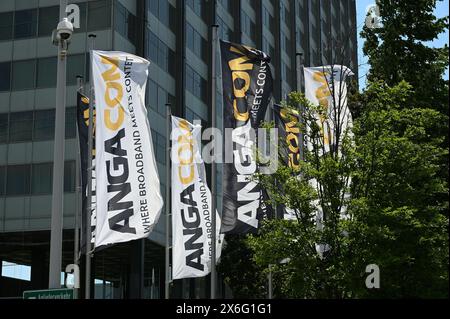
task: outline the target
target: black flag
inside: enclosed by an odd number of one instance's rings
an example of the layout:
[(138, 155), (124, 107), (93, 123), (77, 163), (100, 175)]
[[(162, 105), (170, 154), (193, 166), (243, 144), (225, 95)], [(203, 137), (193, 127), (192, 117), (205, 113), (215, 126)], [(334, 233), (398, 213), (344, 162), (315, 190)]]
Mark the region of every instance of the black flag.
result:
[(256, 132), (264, 119), (267, 108), (272, 99), (273, 83), (270, 65), (270, 57), (261, 51), (242, 45), (221, 41), (221, 47), (224, 111), (223, 119), (224, 129), (232, 129), (232, 153), (233, 159), (232, 163), (225, 163), (223, 174), (223, 194), (222, 233), (244, 233), (255, 232), (259, 225), (259, 221), (266, 213), (266, 208), (262, 203), (263, 192), (257, 182), (251, 180), (253, 174), (258, 173), (259, 169), (254, 152), (257, 145)]
[(278, 134), (283, 143), (279, 149), (279, 153), (281, 158), (286, 165), (295, 170), (299, 169), (301, 154), (301, 133), (299, 125), (300, 121), (300, 114), (298, 110), (288, 108), (277, 105), (273, 105), (275, 126), (278, 129)]
[[(297, 175), (300, 168), (301, 152), (303, 151), (302, 146), (302, 137), (301, 130), (299, 125), (300, 121), (300, 113), (298, 110), (292, 109), (278, 105), (273, 105), (275, 126), (277, 128), (280, 139), (279, 155), (284, 164), (294, 170), (294, 175)], [(287, 208), (283, 205), (279, 205), (277, 208), (277, 218), (291, 219), (295, 219), (295, 212), (292, 210)]]
[[(84, 254), (86, 245), (86, 235), (85, 231), (86, 227), (87, 191), (87, 171), (89, 166), (88, 163), (88, 146), (89, 124), (89, 99), (78, 91), (77, 96), (77, 123), (79, 140), (80, 154), (81, 177), (82, 209), (82, 216), (81, 239), (81, 250)], [(94, 167), (95, 159), (95, 135), (94, 135), (93, 142), (92, 166)], [(92, 197), (95, 198), (95, 169), (93, 171)], [(91, 224), (95, 225), (95, 214), (91, 208)], [(92, 233), (91, 238), (94, 238), (95, 234), (95, 226), (91, 227)], [(95, 134), (95, 110), (94, 112), (94, 134)], [(95, 201), (93, 198), (93, 204)]]

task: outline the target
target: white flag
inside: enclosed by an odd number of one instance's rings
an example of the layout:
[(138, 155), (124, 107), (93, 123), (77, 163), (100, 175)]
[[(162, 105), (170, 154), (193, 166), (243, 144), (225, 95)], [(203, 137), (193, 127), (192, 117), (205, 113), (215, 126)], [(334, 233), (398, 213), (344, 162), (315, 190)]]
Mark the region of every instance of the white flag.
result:
[(351, 126), (351, 115), (347, 105), (347, 86), (346, 81), (348, 77), (354, 75), (352, 71), (345, 66), (337, 65), (333, 66), (328, 66), (310, 67), (304, 69), (305, 83), (305, 96), (312, 104), (321, 106), (327, 114), (327, 119), (320, 116), (317, 117), (317, 123), (321, 129), (325, 151), (330, 152), (330, 147), (337, 144), (336, 140), (337, 136), (336, 131), (338, 127), (340, 128), (339, 143), (342, 142), (343, 135), (347, 128)]
[[(173, 279), (200, 277), (207, 275), (211, 269), (212, 240), (211, 235), (212, 228), (211, 217), (211, 192), (207, 185), (204, 164), (200, 154), (199, 144), (201, 133), (201, 126), (192, 124), (181, 118), (172, 117), (172, 221), (173, 259), (172, 263)], [(216, 259), (220, 258), (223, 237), (220, 233), (220, 218), (216, 210)]]
[(156, 164), (153, 151), (150, 129), (145, 106), (145, 94), (149, 62), (142, 58), (125, 52), (91, 51), (93, 82), (95, 91), (96, 115), (96, 196), (97, 203), (95, 247), (144, 238), (148, 236), (158, 221), (163, 202), (160, 192), (160, 187)]
[[(316, 120), (321, 130), (323, 146), (325, 153), (329, 152), (336, 145), (341, 145), (345, 134), (352, 135), (351, 130), (347, 133), (347, 129), (352, 128), (352, 117), (347, 105), (347, 77), (355, 75), (348, 67), (339, 65), (334, 66), (328, 66), (310, 67), (304, 69), (305, 83), (305, 97), (314, 105), (322, 107), (327, 114), (326, 118), (318, 115)], [(319, 201), (316, 201), (317, 212), (315, 220), (318, 229), (322, 231), (324, 222), (323, 209), (320, 205)], [(331, 248), (327, 243), (316, 243), (316, 250), (321, 257)], [(307, 125), (307, 147), (309, 151), (313, 150), (313, 142), (309, 135), (310, 129)], [(311, 186), (319, 192), (321, 185), (314, 179), (310, 181)], [(341, 218), (346, 218), (345, 213), (345, 207), (343, 207)], [(323, 153), (320, 149), (318, 154), (323, 155)], [(348, 198), (348, 194), (344, 194), (344, 198)], [(340, 149), (337, 149), (338, 154), (341, 154)], [(337, 131), (339, 127), (339, 135)]]

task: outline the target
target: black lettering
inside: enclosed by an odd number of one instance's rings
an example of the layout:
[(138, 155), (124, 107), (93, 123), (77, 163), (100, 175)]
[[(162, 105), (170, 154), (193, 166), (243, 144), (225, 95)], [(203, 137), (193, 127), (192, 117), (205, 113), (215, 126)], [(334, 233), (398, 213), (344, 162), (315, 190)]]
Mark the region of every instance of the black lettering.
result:
[(183, 235), (193, 235), (185, 243), (185, 250), (195, 250), (186, 257), (186, 265), (202, 271), (204, 270), (204, 266), (201, 262), (201, 257), (203, 254), (203, 243), (194, 243), (202, 235), (202, 231), (201, 227), (196, 229), (183, 229)]
[[(118, 156), (125, 156), (127, 155), (127, 151), (121, 148), (121, 139), (125, 137), (125, 130), (123, 127), (114, 137), (104, 142), (105, 146), (105, 152)], [(117, 147), (113, 147), (113, 146), (117, 144)]]

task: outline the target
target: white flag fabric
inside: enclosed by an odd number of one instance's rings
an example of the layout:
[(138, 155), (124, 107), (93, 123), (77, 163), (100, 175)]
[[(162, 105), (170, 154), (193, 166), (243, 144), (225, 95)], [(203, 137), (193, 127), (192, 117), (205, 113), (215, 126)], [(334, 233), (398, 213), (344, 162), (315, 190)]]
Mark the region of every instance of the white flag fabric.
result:
[[(316, 120), (321, 130), (324, 153), (330, 152), (337, 144), (341, 145), (345, 134), (352, 135), (351, 130), (347, 132), (352, 126), (352, 117), (347, 105), (347, 78), (355, 74), (347, 67), (340, 65), (329, 66), (309, 67), (304, 69), (305, 83), (305, 97), (314, 105), (322, 107), (327, 114), (327, 118), (318, 115)], [(324, 221), (323, 210), (318, 201), (316, 201), (317, 213), (315, 220), (318, 229), (322, 230)], [(327, 243), (316, 243), (316, 250), (321, 257), (331, 248)], [(318, 191), (321, 186), (315, 179), (310, 181), (312, 187)], [(313, 143), (309, 136), (306, 140), (307, 147), (309, 151), (313, 150)], [(343, 207), (343, 214), (340, 218), (346, 218), (345, 214), (345, 207)], [(310, 130), (307, 125), (307, 137)], [(323, 153), (320, 149), (318, 154), (323, 155)], [(348, 198), (348, 194), (344, 194), (344, 198)], [(341, 154), (338, 148), (338, 154)], [(339, 127), (339, 135), (337, 131)]]
[[(211, 217), (211, 192), (206, 182), (205, 167), (200, 154), (200, 146), (201, 126), (192, 124), (185, 120), (177, 117), (172, 117), (172, 171), (172, 237), (173, 245), (172, 249), (173, 257), (172, 265), (173, 279), (200, 277), (207, 275), (211, 269), (212, 240), (211, 235), (212, 228)], [(216, 259), (220, 259), (223, 236), (220, 232), (221, 219), (216, 210)]]
[(129, 241), (148, 237), (159, 218), (163, 202), (160, 192), (160, 184), (152, 144), (151, 134), (145, 106), (145, 94), (149, 62), (142, 58), (128, 53), (109, 51), (94, 51), (90, 52), (96, 107), (96, 198), (97, 202), (95, 247)]
[(342, 142), (343, 135), (346, 129), (351, 126), (351, 115), (347, 105), (347, 86), (346, 81), (348, 77), (354, 75), (348, 67), (339, 65), (332, 66), (324, 66), (304, 68), (305, 84), (305, 96), (312, 104), (321, 106), (327, 113), (328, 119), (317, 116), (317, 122), (322, 132), (325, 152), (329, 152), (331, 147), (337, 144), (336, 140), (337, 136), (336, 132), (337, 126), (341, 129), (339, 136), (339, 142)]

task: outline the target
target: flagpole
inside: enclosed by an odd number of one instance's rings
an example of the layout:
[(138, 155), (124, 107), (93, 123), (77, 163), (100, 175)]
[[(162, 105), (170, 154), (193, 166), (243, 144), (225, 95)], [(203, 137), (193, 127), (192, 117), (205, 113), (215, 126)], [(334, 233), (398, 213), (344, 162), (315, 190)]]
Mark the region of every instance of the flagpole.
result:
[[(77, 146), (76, 169), (76, 201), (75, 218), (74, 241), (74, 264), (79, 266), (80, 234), (80, 215), (81, 217), (80, 210), (82, 213), (82, 204), (80, 203), (81, 195), (80, 168), (81, 168), (80, 161), (81, 157), (80, 152), (79, 131), (77, 126), (76, 135)], [(83, 77), (77, 74), (77, 91), (83, 94)]]
[[(303, 53), (297, 52), (296, 55), (296, 60), (297, 86), (296, 90), (300, 93), (302, 90), (303, 74), (304, 70), (303, 59)], [(301, 146), (300, 153), (300, 158), (304, 160), (304, 137), (303, 130), (301, 130), (300, 133), (300, 145), (298, 146)], [(303, 116), (303, 105), (299, 105), (300, 122), (302, 122), (304, 117)]]
[[(211, 236), (212, 234), (211, 245), (211, 300), (216, 298), (216, 284), (217, 279), (216, 270), (216, 236), (217, 238), (216, 229), (216, 161), (216, 157), (215, 159), (216, 151), (214, 146), (213, 158), (211, 162), (211, 195), (211, 221), (212, 227)], [(212, 127), (215, 128), (216, 126), (216, 90), (217, 92), (216, 83), (217, 78), (216, 71), (216, 61), (217, 43), (218, 25), (212, 25), (212, 44), (211, 67), (212, 71), (211, 92), (211, 103)]]
[[(54, 31), (53, 43), (58, 46), (57, 61), (57, 74), (55, 112), (55, 131), (53, 157), (52, 199), (50, 238), (49, 271), (49, 289), (61, 288), (62, 245), (63, 225), (63, 206), (64, 166), (65, 126), (66, 90), (66, 77), (67, 55), (69, 42), (67, 37), (63, 37)], [(67, 4), (67, 0), (60, 0), (59, 11), (59, 21), (57, 31), (61, 24), (72, 25), (67, 20), (65, 11)]]
[(169, 265), (170, 261), (170, 212), (171, 198), (170, 193), (171, 171), (170, 148), (171, 117), (171, 104), (167, 103), (166, 106), (166, 144), (166, 172), (165, 195), (165, 213), (166, 217), (165, 244), (165, 299), (170, 299), (170, 269)]
[(93, 157), (92, 153), (93, 149), (93, 111), (94, 105), (92, 67), (92, 51), (94, 48), (94, 43), (96, 36), (95, 34), (89, 34), (90, 59), (91, 63), (89, 80), (90, 84), (89, 93), (89, 112), (88, 135), (88, 159), (87, 182), (87, 192), (86, 219), (85, 231), (86, 233), (86, 256), (85, 279), (85, 299), (90, 299), (91, 273), (91, 233), (92, 193), (92, 171), (93, 167), (92, 163)]

